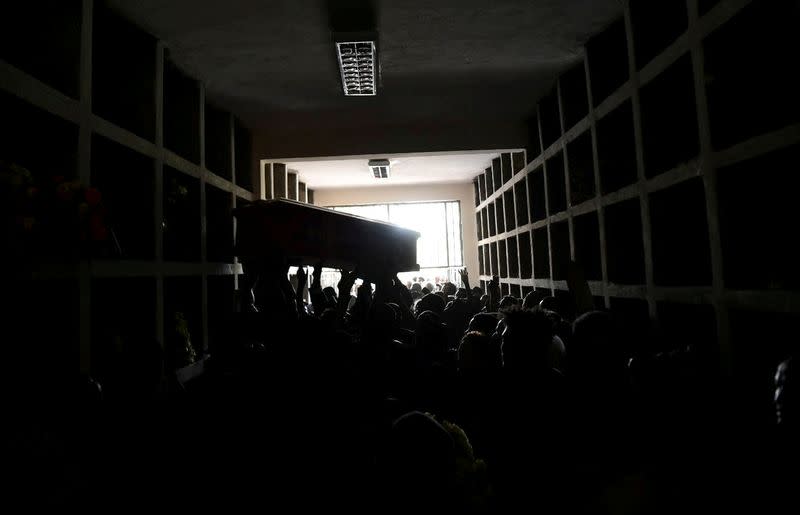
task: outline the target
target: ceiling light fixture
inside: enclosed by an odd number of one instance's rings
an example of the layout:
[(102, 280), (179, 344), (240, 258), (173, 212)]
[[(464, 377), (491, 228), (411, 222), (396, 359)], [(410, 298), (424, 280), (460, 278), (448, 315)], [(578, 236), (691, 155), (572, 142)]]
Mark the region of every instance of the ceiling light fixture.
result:
[(359, 41), (335, 41), (344, 94), (348, 96), (375, 96), (377, 91), (377, 55), (375, 41), (369, 40)]
[(375, 159), (373, 160), (369, 160), (368, 164), (371, 171), (375, 179), (388, 179), (390, 171), (390, 161), (386, 159)]

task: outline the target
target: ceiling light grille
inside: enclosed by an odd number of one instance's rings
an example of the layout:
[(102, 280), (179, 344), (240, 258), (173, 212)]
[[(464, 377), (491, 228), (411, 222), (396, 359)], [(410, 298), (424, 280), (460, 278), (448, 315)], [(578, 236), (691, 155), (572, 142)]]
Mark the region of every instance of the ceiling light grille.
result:
[(344, 93), (347, 96), (376, 96), (376, 90), (376, 54), (374, 41), (354, 41), (352, 42), (337, 42), (336, 46)]
[(370, 160), (368, 164), (373, 175), (374, 179), (388, 179), (390, 172), (390, 162), (384, 159), (382, 160)]

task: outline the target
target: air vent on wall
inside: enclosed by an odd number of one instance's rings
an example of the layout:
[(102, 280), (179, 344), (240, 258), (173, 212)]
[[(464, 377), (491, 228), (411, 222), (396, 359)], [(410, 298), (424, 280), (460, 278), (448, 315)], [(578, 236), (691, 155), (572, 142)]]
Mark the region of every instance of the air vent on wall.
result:
[(390, 164), (389, 160), (383, 159), (376, 160), (370, 160), (368, 164), (373, 175), (377, 179), (388, 179), (390, 171)]

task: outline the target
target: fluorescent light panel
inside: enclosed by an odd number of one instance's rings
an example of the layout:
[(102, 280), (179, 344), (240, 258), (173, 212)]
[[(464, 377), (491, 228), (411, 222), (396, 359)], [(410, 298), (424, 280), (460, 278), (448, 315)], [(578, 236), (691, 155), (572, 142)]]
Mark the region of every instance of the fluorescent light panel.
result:
[(355, 41), (353, 42), (340, 42), (336, 43), (344, 94), (348, 96), (376, 96), (376, 55), (374, 41)]

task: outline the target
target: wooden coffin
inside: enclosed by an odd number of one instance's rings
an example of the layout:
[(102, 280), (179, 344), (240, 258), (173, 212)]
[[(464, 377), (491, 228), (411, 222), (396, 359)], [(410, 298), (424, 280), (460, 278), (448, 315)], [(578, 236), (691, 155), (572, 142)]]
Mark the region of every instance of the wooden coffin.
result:
[(234, 211), (237, 221), (236, 253), (242, 260), (255, 259), (282, 259), (293, 265), (314, 265), (321, 262), (325, 267), (351, 270), (358, 267), (360, 277), (369, 278), (386, 271), (395, 272), (419, 270), (416, 253), (419, 233), (387, 223), (365, 219), (361, 217), (286, 199), (276, 199), (255, 202)]

